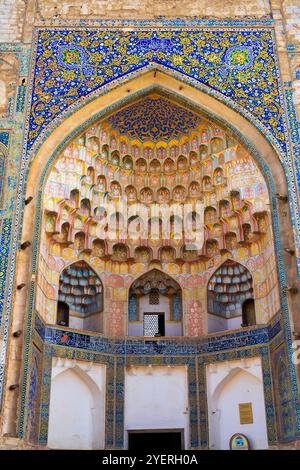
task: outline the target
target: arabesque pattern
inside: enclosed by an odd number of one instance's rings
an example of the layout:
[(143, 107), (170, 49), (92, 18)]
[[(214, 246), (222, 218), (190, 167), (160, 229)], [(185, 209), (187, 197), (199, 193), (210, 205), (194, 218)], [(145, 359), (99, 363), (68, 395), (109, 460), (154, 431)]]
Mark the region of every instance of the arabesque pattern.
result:
[(234, 30), (138, 30), (134, 31), (90, 29), (86, 30), (39, 30), (32, 100), (28, 146), (31, 147), (42, 130), (54, 119), (80, 98), (87, 96), (104, 85), (153, 63), (178, 72), (219, 92), (258, 119), (275, 138), (281, 147), (285, 148), (283, 123), (277, 72), (274, 56), (272, 34), (270, 30), (262, 29), (242, 31)]

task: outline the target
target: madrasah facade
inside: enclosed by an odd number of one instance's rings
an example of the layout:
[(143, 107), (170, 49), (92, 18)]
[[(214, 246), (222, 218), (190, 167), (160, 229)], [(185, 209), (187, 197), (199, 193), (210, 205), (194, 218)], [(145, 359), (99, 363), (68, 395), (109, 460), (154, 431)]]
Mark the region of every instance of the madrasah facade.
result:
[(213, 450), (247, 447), (254, 449), (299, 449), (300, 425), (299, 311), (300, 169), (299, 126), (300, 80), (300, 8), (298, 0), (166, 0), (100, 0), (4, 0), (0, 18), (0, 299), (0, 407), (0, 449), (124, 449)]

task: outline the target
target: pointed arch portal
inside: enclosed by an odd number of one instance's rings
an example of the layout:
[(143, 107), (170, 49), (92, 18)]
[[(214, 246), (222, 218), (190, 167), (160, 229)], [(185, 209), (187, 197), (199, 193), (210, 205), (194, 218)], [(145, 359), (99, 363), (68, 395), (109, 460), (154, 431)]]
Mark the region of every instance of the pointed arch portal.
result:
[[(27, 192), (27, 197), (33, 197), (32, 203), (25, 208), (23, 232), (23, 236), (33, 241), (34, 249), (39, 250), (40, 234), (32, 231), (31, 221), (36, 213), (38, 224), (40, 219), (40, 194), (36, 193), (38, 186), (35, 181), (40, 181), (43, 188), (52, 164), (71, 139), (98, 119), (102, 118), (154, 91), (173, 99), (182, 105), (207, 117), (212, 117), (215, 122), (226, 127), (248, 149), (263, 174), (268, 186), (271, 206), (275, 208), (275, 193), (283, 194), (287, 193), (286, 180), (281, 161), (275, 150), (255, 126), (242, 116), (222, 102), (185, 82), (182, 87), (183, 76), (179, 79), (161, 70), (154, 71), (143, 71), (138, 75), (130, 80), (130, 87), (124, 83), (91, 100), (83, 105), (58, 125), (44, 142), (40, 144), (28, 169)], [(293, 232), (289, 215), (285, 215), (281, 222), (282, 213), (280, 211), (272, 220), (274, 232), (275, 251), (280, 271), (279, 282), (285, 283), (283, 261), (289, 265), (287, 272), (291, 278), (296, 276), (296, 265), (291, 265), (287, 253), (280, 251), (281, 239), (288, 243), (292, 244), (292, 236)], [(230, 230), (226, 236), (225, 243), (214, 235), (206, 243), (204, 255), (211, 255), (216, 248), (224, 250), (238, 242), (247, 243), (247, 238), (250, 228), (255, 231), (255, 222), (251, 225), (243, 224), (243, 230), (241, 234), (237, 234)], [(90, 248), (83, 239), (80, 247), (88, 251)], [(222, 187), (223, 179), (219, 181), (215, 174), (216, 184)], [(33, 263), (33, 274), (37, 269), (36, 258)], [(219, 228), (217, 223), (211, 228), (218, 233)], [(213, 150), (219, 150), (216, 146), (219, 142), (213, 141)], [(289, 305), (293, 309), (295, 301), (292, 297)], [(222, 206), (219, 210), (222, 218), (225, 213)], [(88, 173), (86, 180), (93, 177)], [(95, 145), (94, 139), (91, 144)]]
[[(57, 125), (46, 138), (40, 140), (28, 155), (33, 157), (27, 168), (26, 179), (26, 198), (33, 198), (24, 210), (23, 239), (32, 243), (34, 256), (27, 254), (18, 258), (18, 270), (38, 277), (39, 265), (39, 256), (46, 246), (41, 243), (40, 225), (43, 207), (42, 199), (48, 176), (56, 159), (66, 146), (98, 120), (106, 118), (117, 110), (130, 104), (152, 92), (158, 92), (165, 96), (213, 121), (217, 125), (226, 127), (230, 133), (249, 153), (262, 173), (269, 192), (271, 212), (270, 221), (274, 235), (275, 255), (281, 292), (286, 282), (285, 272), (289, 281), (296, 277), (296, 265), (290, 263), (290, 254), (281, 250), (281, 242), (293, 247), (293, 231), (289, 215), (277, 210), (276, 194), (283, 195), (288, 193), (285, 173), (279, 155), (256, 126), (243, 116), (216, 98), (194, 87), (182, 76), (175, 77), (164, 70), (150, 70), (136, 75), (125, 83), (121, 83), (102, 94), (87, 100)], [(255, 221), (251, 205), (247, 205), (243, 208), (233, 207), (240, 202), (233, 195), (223, 204), (215, 204), (214, 208), (222, 223), (207, 223), (205, 242), (201, 254), (194, 248), (188, 256), (181, 256), (181, 250), (163, 250), (171, 257), (162, 259), (158, 250), (147, 250), (148, 259), (163, 272), (167, 264), (181, 266), (183, 278), (188, 262), (199, 256), (203, 262), (215, 255), (215, 249), (222, 256), (235, 249), (247, 250), (251, 242), (256, 243), (256, 235), (263, 232), (259, 220)], [(86, 237), (87, 232), (93, 233), (92, 213), (88, 195), (79, 199), (74, 192), (65, 226), (59, 225), (64, 218), (58, 219), (53, 213), (52, 201), (49, 200), (49, 232), (54, 240), (61, 235), (64, 253), (69, 253), (71, 243), (77, 251), (77, 258), (73, 262), (95, 255), (95, 247), (101, 251), (105, 262), (113, 248), (94, 235), (90, 240)], [(119, 263), (119, 270), (115, 272), (113, 280), (116, 284), (111, 286), (110, 299), (117, 316), (113, 317), (114, 322), (123, 321), (126, 317), (126, 306), (129, 300), (129, 311), (135, 313), (136, 306), (130, 297), (126, 298), (124, 285), (120, 286), (117, 279), (124, 273), (124, 259), (137, 263), (134, 252), (119, 249), (115, 249), (115, 257), (110, 260)], [(205, 317), (205, 305), (193, 297), (188, 299), (185, 319), (181, 308), (178, 335), (182, 334), (183, 321), (192, 325), (188, 331), (190, 335), (202, 335), (206, 333), (205, 327), (199, 324), (199, 318)], [(224, 173), (211, 171), (210, 180), (194, 180), (184, 197), (191, 197), (192, 191), (210, 191), (210, 186), (216, 184), (221, 197), (223, 185), (227, 182)], [(44, 295), (42, 282), (29, 291), (29, 305), (38, 310)], [(291, 348), (291, 336), (286, 296), (282, 295), (280, 300), (283, 314), (285, 318), (285, 333), (289, 348)], [(124, 159), (128, 153), (121, 155), (105, 153), (111, 159), (110, 164), (115, 165), (125, 162), (125, 170), (134, 165), (132, 157)], [(88, 185), (96, 185), (96, 175), (89, 165), (89, 170), (80, 181), (82, 191), (87, 193)], [(87, 219), (84, 227), (77, 230), (73, 223), (74, 210), (83, 210)], [(177, 155), (178, 172), (186, 171), (186, 162), (194, 158), (194, 154), (188, 154), (185, 162)], [(24, 313), (23, 305), (15, 305), (14, 319), (22, 321)], [(183, 194), (182, 185), (174, 185), (174, 192), (164, 193), (167, 198), (174, 194), (179, 197)], [(153, 301), (164, 294), (151, 285), (150, 292)], [(220, 227), (230, 222), (233, 226), (227, 230), (227, 238), (220, 235)], [(152, 186), (147, 183), (143, 197), (153, 197)], [(121, 189), (118, 180), (113, 189), (115, 198), (119, 197)], [(235, 214), (229, 222), (227, 212), (228, 204), (234, 208)], [(291, 312), (297, 312), (295, 299), (291, 299), (289, 306)], [(58, 291), (49, 289), (46, 293), (53, 301)], [(111, 325), (106, 315), (111, 312), (104, 311), (104, 328)], [(220, 150), (219, 141), (213, 141), (213, 151)], [(206, 283), (192, 285), (193, 279), (189, 287), (206, 288)], [(212, 150), (202, 145), (201, 156)], [(95, 148), (100, 144), (93, 138), (89, 144)], [(104, 185), (115, 183), (113, 178), (107, 181), (98, 181)], [(295, 316), (295, 329), (300, 325), (300, 319)], [(131, 322), (129, 313), (128, 318), (128, 334), (130, 334)], [(52, 252), (50, 258), (51, 264), (57, 253)], [(114, 302), (114, 295), (120, 295), (121, 300)], [(163, 159), (165, 150), (162, 146), (159, 150)], [(62, 234), (57, 233), (57, 226), (63, 227)], [(295, 379), (295, 371), (291, 365), (291, 376)], [(127, 184), (133, 196), (135, 188)], [(120, 336), (126, 336), (125, 325), (122, 331)], [(140, 169), (144, 168), (144, 162), (139, 160)], [(101, 272), (103, 266), (100, 262), (97, 272)], [(29, 336), (33, 327), (31, 323), (28, 327)], [(174, 274), (174, 279), (169, 276), (173, 283), (178, 284)], [(235, 224), (240, 224), (242, 229), (235, 229)], [(50, 310), (52, 315), (55, 309), (52, 304)], [(139, 149), (133, 148), (133, 154), (137, 153)], [(245, 222), (246, 218), (251, 219), (251, 223)], [(166, 175), (170, 171), (164, 166)], [(132, 295), (138, 295), (137, 292), (130, 291)], [(67, 318), (67, 307), (63, 312)], [(44, 239), (50, 241), (47, 233)], [(187, 144), (182, 141), (182, 149)], [(31, 220), (35, 220), (34, 228)], [(249, 239), (249, 234), (255, 238)]]
[[(79, 256), (93, 263), (100, 258), (94, 266), (110, 271), (113, 263), (124, 263), (129, 274), (133, 263), (142, 264), (149, 269), (151, 262), (157, 260), (162, 271), (172, 264), (176, 265), (177, 274), (186, 274), (207, 269), (207, 260), (215, 258), (219, 254), (240, 256), (239, 248), (251, 256), (261, 253), (267, 241), (260, 243), (270, 237), (269, 250), (274, 250), (268, 195), (273, 183), (270, 174), (265, 174), (266, 183), (260, 173), (264, 164), (253, 147), (247, 152), (240, 142), (244, 144), (242, 135), (227, 124), (218, 125), (225, 120), (214, 115), (209, 132), (205, 127), (211, 114), (202, 103), (201, 110), (195, 103), (195, 93), (208, 104), (216, 105), (215, 100), (189, 86), (185, 95), (191, 94), (188, 100), (176, 89), (179, 81), (159, 71), (155, 76), (149, 73), (132, 80), (133, 92), (131, 97), (121, 100), (118, 92), (118, 99), (111, 105), (84, 122), (86, 107), (94, 106), (94, 101), (73, 114), (73, 124), (78, 116), (83, 125), (74, 129), (72, 143), (65, 148), (65, 141), (58, 145), (42, 174), (44, 191), (45, 221), (47, 227), (47, 240), (39, 240), (47, 254), (46, 264), (51, 270), (52, 256), (75, 259)], [(149, 220), (142, 224), (136, 245), (130, 242), (123, 215), (110, 216), (100, 235), (99, 227), (104, 213), (99, 201), (111, 200), (116, 203), (125, 198), (131, 202), (171, 204), (182, 204), (200, 200), (203, 195), (207, 207), (204, 218), (204, 246), (193, 244), (185, 232), (180, 244), (176, 241), (174, 220), (169, 221), (170, 230), (169, 241), (162, 221), (157, 243), (143, 239), (146, 226)], [(187, 335), (196, 336), (205, 331), (198, 294), (194, 292), (188, 318), (180, 318), (180, 331), (175, 328), (171, 336), (182, 334), (182, 324), (187, 325)], [(132, 309), (138, 310), (134, 304), (136, 297), (129, 295), (129, 331), (133, 331)], [(151, 164), (155, 158), (164, 162), (162, 178), (160, 172), (153, 174)], [(259, 323), (264, 323), (278, 311), (278, 302), (274, 296), (271, 310)], [(38, 312), (45, 303), (51, 308), (51, 299), (43, 300), (43, 292), (37, 298)], [(131, 169), (123, 167), (123, 160), (118, 157), (129, 154), (133, 164)], [(108, 329), (111, 324), (107, 310), (104, 314), (104, 333), (111, 334)], [(211, 176), (211, 188), (201, 188), (200, 181)], [(152, 125), (140, 121), (138, 117), (144, 118), (145, 106)], [(207, 155), (198, 157), (202, 143), (206, 141)], [(171, 120), (165, 111), (166, 105), (176, 113)], [(38, 169), (34, 160), (29, 173), (29, 179)], [(116, 224), (114, 241), (104, 240), (105, 235), (113, 233)], [(164, 326), (161, 316), (156, 320), (162, 322), (158, 334), (165, 335)], [(265, 156), (272, 151), (271, 146), (264, 141)], [(72, 184), (61, 180), (61, 172), (67, 175)], [(177, 306), (171, 309), (180, 311), (182, 301), (178, 296)], [(125, 304), (114, 304), (112, 308), (121, 311)], [(243, 180), (238, 180), (234, 175), (243, 172)], [(125, 335), (125, 323), (117, 331)], [(81, 172), (75, 190), (76, 172)], [(104, 95), (95, 99), (99, 107)], [(74, 206), (73, 195), (76, 190), (78, 195)], [(197, 223), (196, 217), (189, 223), (192, 227)], [(52, 323), (51, 315), (46, 312), (46, 319)], [(227, 113), (233, 119), (232, 111), (225, 107)], [(208, 209), (214, 211), (213, 219), (209, 216)], [(48, 140), (55, 139), (56, 129)], [(127, 192), (128, 186), (133, 188), (133, 194)], [(252, 158), (256, 155), (258, 159), (254, 165)], [(116, 90), (112, 89), (108, 94), (113, 96)], [(230, 127), (229, 133), (225, 133), (224, 128)], [(236, 191), (229, 192), (233, 184)], [(256, 133), (255, 128), (251, 128), (252, 135)], [(62, 292), (59, 301), (64, 302)], [(38, 153), (41, 157), (43, 144)], [(176, 166), (177, 176), (173, 173)], [(149, 316), (149, 323), (154, 318)]]

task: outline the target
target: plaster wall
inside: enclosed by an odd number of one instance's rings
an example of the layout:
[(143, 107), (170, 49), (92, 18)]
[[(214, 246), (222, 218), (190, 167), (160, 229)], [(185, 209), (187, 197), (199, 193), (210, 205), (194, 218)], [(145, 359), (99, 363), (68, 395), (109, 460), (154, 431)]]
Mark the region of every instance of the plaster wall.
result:
[(83, 362), (53, 358), (52, 367), (49, 419), (48, 440), (48, 447), (55, 449), (100, 449), (105, 447), (105, 403), (106, 369), (104, 365), (94, 364), (82, 361)]
[(227, 319), (220, 316), (209, 314), (208, 315), (208, 333), (219, 332), (225, 330), (229, 330), (239, 328), (241, 327), (242, 319), (241, 315), (230, 319)]
[(139, 366), (127, 368), (125, 372), (125, 411), (124, 418), (125, 440), (125, 448), (127, 448), (128, 442), (128, 430), (143, 430), (184, 429), (184, 434), (185, 448), (188, 449), (189, 437), (189, 425), (187, 371), (185, 366)]
[(97, 312), (91, 315), (84, 318), (77, 316), (73, 316), (71, 311), (70, 313), (69, 322), (69, 327), (71, 328), (91, 331), (96, 332), (102, 332), (102, 328), (103, 328), (102, 324), (103, 314)]
[(170, 320), (170, 302), (168, 297), (161, 295), (159, 297), (159, 304), (155, 305), (151, 305), (149, 301), (149, 295), (145, 295), (140, 298), (140, 304), (139, 302), (140, 308), (140, 320), (143, 320), (143, 314), (147, 312), (164, 312), (165, 314), (165, 320), (168, 321)]

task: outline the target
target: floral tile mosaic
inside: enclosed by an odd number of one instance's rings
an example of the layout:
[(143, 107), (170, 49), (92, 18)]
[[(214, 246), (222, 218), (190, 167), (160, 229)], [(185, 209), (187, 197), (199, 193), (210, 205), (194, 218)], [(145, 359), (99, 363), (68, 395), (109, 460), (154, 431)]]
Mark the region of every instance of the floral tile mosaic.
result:
[(29, 149), (41, 132), (56, 117), (81, 97), (87, 96), (94, 91), (116, 79), (155, 63), (170, 70), (174, 70), (217, 91), (259, 120), (277, 141), (284, 152), (285, 146), (284, 129), (276, 63), (274, 57), (273, 31), (265, 29), (239, 31), (235, 29), (229, 30), (145, 30), (131, 31), (91, 29), (87, 30), (50, 30), (38, 30), (37, 47), (28, 144)]

